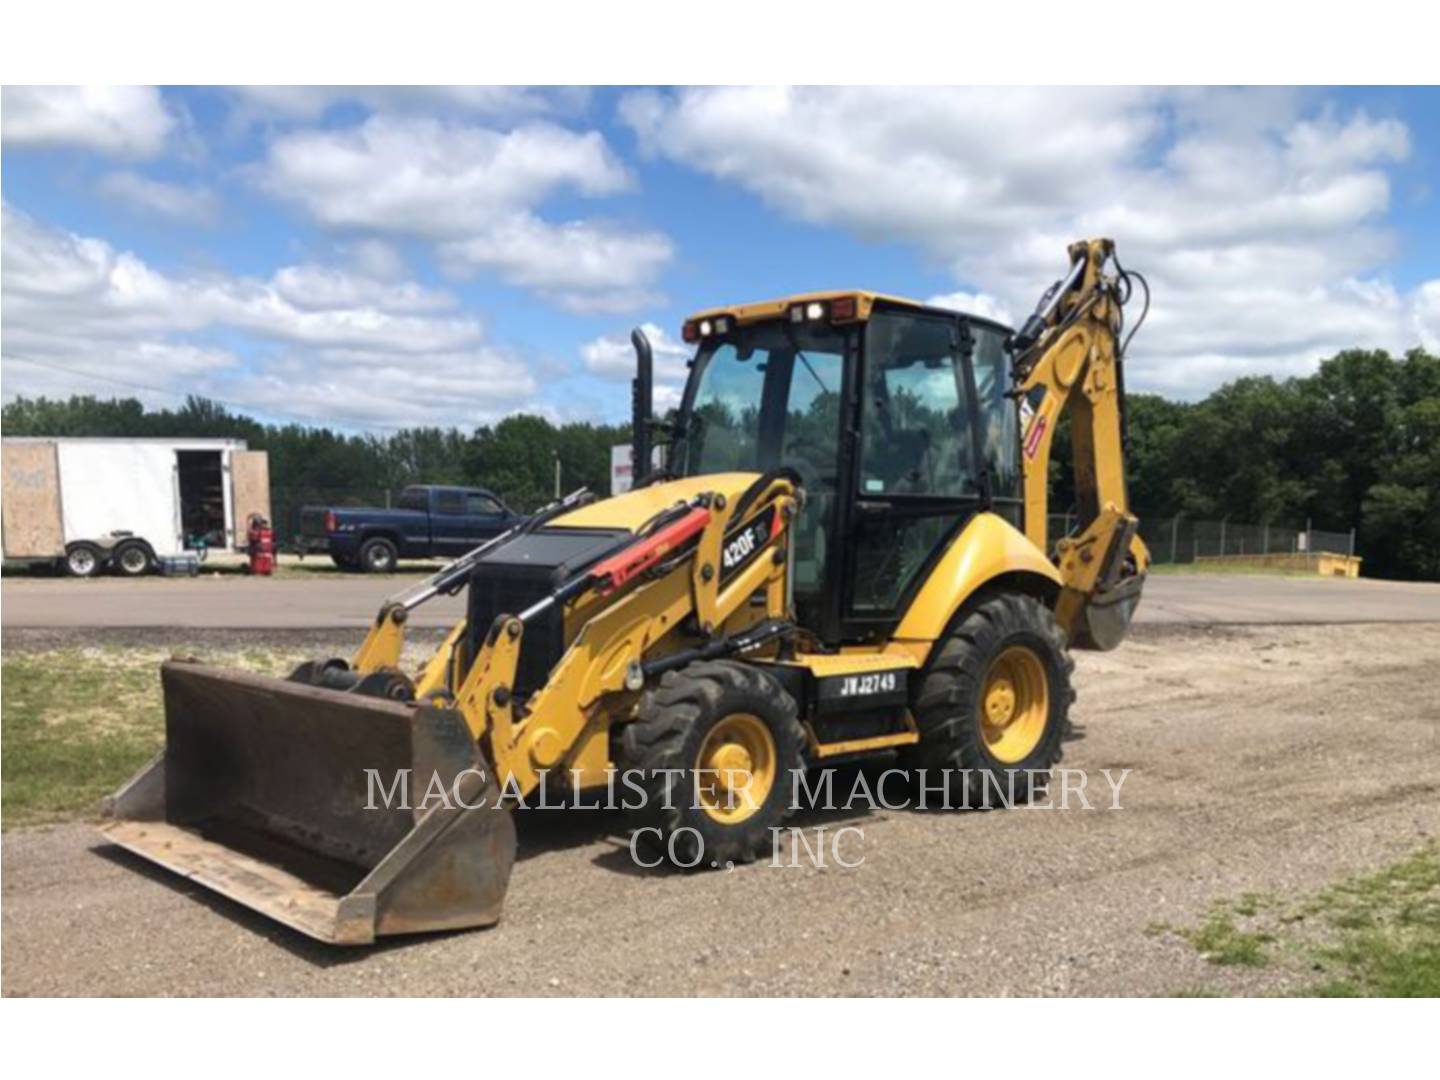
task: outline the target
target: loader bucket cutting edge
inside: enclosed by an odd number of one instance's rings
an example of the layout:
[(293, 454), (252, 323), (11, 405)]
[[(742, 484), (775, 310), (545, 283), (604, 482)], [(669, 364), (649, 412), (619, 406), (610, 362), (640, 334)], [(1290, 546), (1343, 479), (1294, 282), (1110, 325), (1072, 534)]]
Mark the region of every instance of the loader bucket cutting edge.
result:
[[(167, 749), (104, 803), (102, 835), (125, 848), (316, 939), (335, 944), (369, 944), (382, 935), (487, 926), (498, 922), (515, 852), (515, 828), (509, 812), (499, 805), (499, 790), (461, 716), (452, 710), (394, 702), (179, 660), (162, 665)], [(433, 782), (451, 797), (424, 802)]]

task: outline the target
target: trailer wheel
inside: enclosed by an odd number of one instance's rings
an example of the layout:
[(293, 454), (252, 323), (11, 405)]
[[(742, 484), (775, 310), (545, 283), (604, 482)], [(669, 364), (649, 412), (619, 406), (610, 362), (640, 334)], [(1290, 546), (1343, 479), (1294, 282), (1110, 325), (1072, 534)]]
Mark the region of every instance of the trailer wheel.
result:
[(80, 578), (89, 578), (97, 575), (103, 563), (103, 559), (99, 548), (87, 542), (78, 542), (68, 546), (63, 561), (66, 573), (70, 576)]
[(376, 537), (366, 541), (361, 547), (359, 554), (360, 567), (364, 572), (377, 573), (389, 573), (395, 570), (398, 557), (396, 546), (388, 539), (381, 537)]
[(621, 732), (619, 755), (626, 769), (635, 771), (645, 795), (642, 805), (630, 811), (638, 839), (681, 869), (722, 868), (737, 862), (752, 862), (772, 841), (772, 831), (792, 813), (794, 776), (804, 768), (805, 738), (794, 699), (769, 675), (752, 666), (734, 661), (698, 662), (665, 674), (657, 686), (641, 696), (637, 719)]
[(979, 808), (1025, 802), (1044, 781), (1036, 778), (1061, 760), (1074, 694), (1070, 679), (1075, 665), (1051, 610), (1029, 595), (1000, 592), (975, 605), (937, 644), (911, 704), (922, 741), (903, 757), (908, 768), (926, 770), (925, 791), (936, 792), (943, 779), (950, 807)]
[(153, 557), (148, 547), (142, 541), (127, 541), (116, 548), (112, 555), (112, 564), (122, 576), (133, 577), (143, 576), (151, 570), (154, 563)]

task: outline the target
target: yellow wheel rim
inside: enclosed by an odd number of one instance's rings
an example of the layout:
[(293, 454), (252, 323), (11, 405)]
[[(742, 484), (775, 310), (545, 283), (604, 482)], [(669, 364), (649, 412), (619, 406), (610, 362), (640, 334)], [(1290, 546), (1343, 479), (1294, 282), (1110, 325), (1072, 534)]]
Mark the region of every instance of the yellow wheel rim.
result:
[(754, 714), (736, 713), (721, 720), (706, 736), (695, 762), (697, 796), (702, 809), (713, 819), (727, 825), (737, 824), (753, 816), (765, 803), (775, 783), (777, 754), (774, 739), (767, 725)]
[(986, 676), (979, 706), (982, 734), (987, 750), (998, 761), (1008, 764), (1018, 763), (1030, 755), (1039, 744), (1044, 734), (1049, 715), (1048, 679), (1044, 665), (1037, 654), (1026, 646), (1008, 646), (992, 662)]

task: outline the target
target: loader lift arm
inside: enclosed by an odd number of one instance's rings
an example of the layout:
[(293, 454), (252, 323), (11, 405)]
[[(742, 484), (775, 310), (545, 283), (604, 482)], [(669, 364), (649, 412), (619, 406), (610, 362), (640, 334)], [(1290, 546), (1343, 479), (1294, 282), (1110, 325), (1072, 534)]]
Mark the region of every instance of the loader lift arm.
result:
[[(524, 533), (531, 532), (564, 513), (590, 501), (593, 497), (587, 488), (582, 487), (562, 498), (550, 503), (515, 525), (448, 563), (428, 578), (393, 595), (383, 602), (370, 629), (350, 665), (355, 672), (367, 674), (398, 668), (404, 644), (404, 628), (411, 611), (438, 595), (452, 595), (466, 586), (472, 570), (485, 554)], [(466, 627), (462, 619), (452, 630), (440, 652), (447, 654)]]
[(1132, 279), (1144, 280), (1120, 268), (1111, 240), (1097, 239), (1071, 244), (1069, 274), (1045, 293), (1037, 309), (1012, 340), (1013, 376), (1021, 413), (1026, 535), (1041, 551), (1051, 552), (1048, 530), (1048, 470), (1056, 427), (1065, 409), (1070, 408), (1074, 480), (1080, 518), (1075, 532), (1054, 542), (1053, 555), (1063, 582), (1055, 613), (1073, 648), (1111, 649), (1121, 642), (1137, 604), (1149, 562), (1149, 552), (1137, 534), (1138, 520), (1130, 511), (1125, 476), (1123, 349), (1120, 343), (1124, 306), (1132, 291)]

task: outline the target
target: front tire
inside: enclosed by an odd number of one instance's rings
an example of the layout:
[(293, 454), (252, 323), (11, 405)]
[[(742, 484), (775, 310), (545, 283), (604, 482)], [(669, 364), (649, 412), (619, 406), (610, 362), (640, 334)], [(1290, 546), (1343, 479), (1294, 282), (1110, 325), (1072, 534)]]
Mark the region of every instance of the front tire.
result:
[(88, 578), (96, 576), (100, 571), (103, 561), (99, 548), (92, 544), (81, 542), (70, 545), (67, 549), (63, 561), (64, 569), (69, 576), (79, 578)]
[(934, 793), (943, 779), (950, 806), (985, 807), (1024, 801), (1045, 783), (1038, 775), (1058, 764), (1063, 754), (1062, 740), (1069, 727), (1068, 713), (1075, 696), (1070, 682), (1074, 664), (1052, 612), (1034, 597), (1006, 592), (988, 597), (968, 612), (937, 645), (911, 705), (922, 740), (905, 758), (910, 769), (926, 769), (925, 791)]
[(382, 537), (377, 537), (366, 541), (361, 547), (359, 553), (359, 562), (361, 570), (368, 573), (389, 573), (395, 570), (398, 559), (398, 553), (395, 545), (389, 540)]
[(794, 699), (769, 675), (752, 666), (732, 661), (697, 662), (662, 676), (660, 684), (642, 695), (636, 720), (621, 732), (619, 755), (624, 768), (638, 772), (644, 793), (644, 805), (630, 811), (635, 828), (650, 830), (642, 839), (683, 869), (716, 868), (739, 862), (750, 862), (773, 843), (772, 833), (792, 812), (793, 777), (804, 768), (805, 738)]

